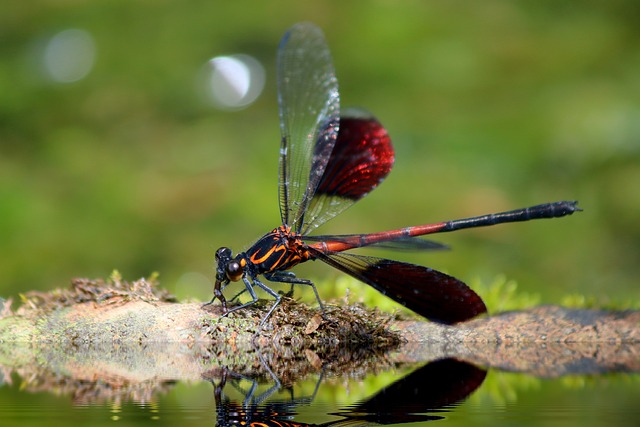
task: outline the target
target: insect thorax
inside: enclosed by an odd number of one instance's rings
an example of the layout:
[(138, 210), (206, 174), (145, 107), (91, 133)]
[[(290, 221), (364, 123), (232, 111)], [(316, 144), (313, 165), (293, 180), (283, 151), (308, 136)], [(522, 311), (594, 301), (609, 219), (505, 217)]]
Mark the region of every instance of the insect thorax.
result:
[(290, 227), (284, 226), (280, 226), (267, 233), (254, 244), (246, 253), (249, 261), (256, 267), (258, 274), (262, 274), (271, 272), (288, 270), (294, 266), (309, 259), (309, 254), (306, 246), (302, 241), (300, 235), (291, 231)]

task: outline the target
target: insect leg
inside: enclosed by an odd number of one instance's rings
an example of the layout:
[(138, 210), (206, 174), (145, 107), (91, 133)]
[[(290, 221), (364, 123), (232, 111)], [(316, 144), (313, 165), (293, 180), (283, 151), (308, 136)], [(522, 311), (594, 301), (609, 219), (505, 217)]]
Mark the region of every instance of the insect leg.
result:
[(214, 295), (211, 300), (207, 303), (203, 304), (202, 307), (210, 306), (217, 298), (221, 303), (222, 308), (225, 315), (228, 311), (227, 306), (227, 302), (222, 292), (223, 289), (227, 286), (228, 282), (223, 283), (217, 279), (214, 288)]
[(250, 278), (246, 276), (242, 277), (246, 289), (242, 291), (234, 297), (234, 299), (247, 290), (250, 293), (252, 300), (240, 305), (229, 308), (224, 315), (225, 315), (252, 305), (258, 301), (258, 297), (254, 289), (254, 286), (258, 286), (274, 298), (275, 302), (261, 321), (260, 326), (262, 326), (270, 316), (277, 306), (281, 299), (280, 295), (264, 284), (255, 276)]
[[(237, 293), (230, 299), (227, 301), (232, 302), (238, 300), (238, 298), (246, 292), (247, 292), (247, 288), (246, 288), (244, 289), (243, 289)], [(290, 298), (293, 294), (293, 284), (291, 284), (291, 288), (289, 292), (283, 295)], [(295, 275), (291, 272), (283, 272), (283, 274), (291, 275), (295, 277)], [(223, 291), (225, 287), (226, 289), (226, 285), (222, 287)]]
[[(260, 280), (255, 277), (253, 279), (253, 284), (257, 285), (265, 291), (275, 299), (274, 303), (262, 320), (259, 327), (262, 327), (266, 321), (270, 316), (280, 302), (281, 300), (281, 296), (273, 290), (267, 286), (263, 284)], [(253, 303), (258, 300), (254, 290), (249, 288), (248, 288), (255, 300), (250, 303)], [(247, 305), (247, 304), (244, 305), (236, 308), (241, 308)], [(244, 283), (248, 283), (247, 279), (242, 279), (247, 281)]]
[[(294, 289), (294, 284), (296, 283), (290, 283), (290, 290), (287, 293), (279, 292), (283, 295), (288, 298), (292, 298), (293, 297)], [(276, 274), (278, 274), (283, 276), (287, 276), (292, 278), (296, 278), (295, 273), (294, 273), (290, 271), (281, 271)], [(276, 280), (275, 281), (277, 282), (284, 283), (288, 283), (290, 282), (284, 282)]]
[(229, 300), (231, 302), (235, 302), (240, 296), (246, 292), (247, 292), (247, 289), (245, 288), (240, 291)]
[(309, 286), (313, 289), (315, 296), (320, 308), (324, 312), (325, 310), (315, 285), (311, 280), (305, 279), (297, 278), (294, 273), (290, 272), (273, 272), (275, 273), (265, 274), (266, 278), (271, 281), (283, 283), (288, 283), (292, 285), (297, 284), (305, 285)]
[(253, 288), (254, 283), (255, 284), (259, 283), (257, 279), (253, 277), (253, 284), (245, 275), (242, 279), (246, 286), (246, 290), (251, 294), (252, 300), (248, 302), (241, 305), (230, 308), (225, 315), (227, 314), (246, 307), (251, 305), (258, 301), (258, 298)]

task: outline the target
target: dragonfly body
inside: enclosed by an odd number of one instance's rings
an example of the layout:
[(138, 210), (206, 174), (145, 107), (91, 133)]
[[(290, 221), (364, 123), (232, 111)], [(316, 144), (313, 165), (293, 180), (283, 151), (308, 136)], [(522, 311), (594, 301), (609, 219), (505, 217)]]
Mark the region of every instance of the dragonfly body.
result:
[[(443, 323), (454, 323), (469, 319), (487, 311), (485, 304), (478, 295), (460, 280), (430, 268), (397, 261), (348, 253), (352, 249), (368, 246), (384, 246), (403, 249), (442, 249), (443, 245), (418, 238), (424, 235), (503, 223), (567, 216), (580, 209), (574, 201), (554, 202), (511, 211), (365, 234), (310, 236), (310, 232), (343, 211), (378, 186), (390, 172), (394, 162), (394, 151), (388, 132), (372, 115), (358, 110), (340, 112), (337, 82), (328, 48), (321, 31), (312, 24), (304, 23), (295, 26), (284, 36), (278, 51), (278, 86), (281, 133), (279, 180), (279, 198), (282, 224), (260, 238), (249, 249), (234, 256), (230, 248), (222, 247), (216, 253), (216, 279), (213, 298), (207, 305), (219, 299), (226, 314), (255, 303), (258, 299), (253, 287), (261, 288), (274, 298), (275, 302), (262, 320), (262, 325), (278, 305), (281, 296), (260, 280), (259, 275), (276, 282), (311, 286), (322, 309), (322, 303), (315, 286), (310, 280), (296, 277), (289, 269), (309, 260), (319, 260), (358, 279), (426, 318)], [(229, 308), (223, 290), (227, 285), (242, 280), (253, 300)]]
[(258, 274), (266, 274), (288, 270), (300, 263), (309, 260), (310, 257), (308, 248), (302, 241), (299, 235), (291, 231), (290, 227), (280, 226), (265, 235), (256, 242), (245, 254), (241, 254), (242, 258), (246, 259), (246, 262), (252, 264)]

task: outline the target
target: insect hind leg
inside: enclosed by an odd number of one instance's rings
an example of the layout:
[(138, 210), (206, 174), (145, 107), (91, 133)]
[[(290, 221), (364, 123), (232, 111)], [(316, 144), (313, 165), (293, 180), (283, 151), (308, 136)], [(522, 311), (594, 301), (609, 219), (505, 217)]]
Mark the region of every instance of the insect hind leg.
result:
[(314, 293), (320, 308), (324, 314), (325, 310), (324, 306), (319, 296), (317, 289), (315, 285), (312, 281), (307, 279), (303, 279), (296, 277), (294, 273), (287, 271), (283, 272), (276, 272), (264, 275), (269, 280), (275, 282), (292, 284), (292, 288), (289, 294), (292, 294), (294, 284), (306, 285), (311, 287)]
[[(284, 280), (281, 280), (277, 279), (273, 280), (266, 276), (269, 280), (275, 281), (281, 283), (286, 283), (290, 284), (290, 288), (288, 292), (284, 293), (286, 292), (280, 291), (279, 293), (284, 296), (288, 298), (292, 298), (294, 293), (294, 284), (299, 284), (296, 282), (292, 282)], [(294, 273), (290, 271), (280, 271), (282, 272), (277, 272), (278, 275), (283, 277), (287, 277), (291, 278), (296, 279), (295, 273)], [(277, 273), (273, 273), (271, 274), (275, 274)]]

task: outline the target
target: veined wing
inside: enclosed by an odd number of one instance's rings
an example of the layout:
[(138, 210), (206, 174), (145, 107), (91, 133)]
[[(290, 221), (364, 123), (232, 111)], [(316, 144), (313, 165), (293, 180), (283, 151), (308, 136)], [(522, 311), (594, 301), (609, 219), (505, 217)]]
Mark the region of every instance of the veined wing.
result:
[(487, 308), (481, 298), (465, 284), (457, 279), (435, 270), (418, 265), (378, 258), (345, 253), (325, 253), (314, 250), (314, 255), (326, 263), (373, 287), (378, 291), (427, 319), (440, 323), (451, 324), (467, 320), (487, 312)]
[(307, 234), (319, 226), (340, 213), (365, 196), (384, 180), (392, 168), (394, 161), (394, 152), (390, 137), (384, 127), (369, 113), (361, 110), (349, 109), (341, 114), (338, 136), (325, 169), (305, 213), (302, 234)]
[(330, 53), (321, 30), (311, 23), (300, 23), (291, 28), (282, 39), (277, 53), (277, 70), (278, 96), (281, 132), (281, 142), (279, 172), (279, 198), (282, 223), (291, 226), (294, 231), (300, 232), (304, 221), (304, 215), (323, 174), (338, 135), (339, 121), (339, 98), (338, 85)]

